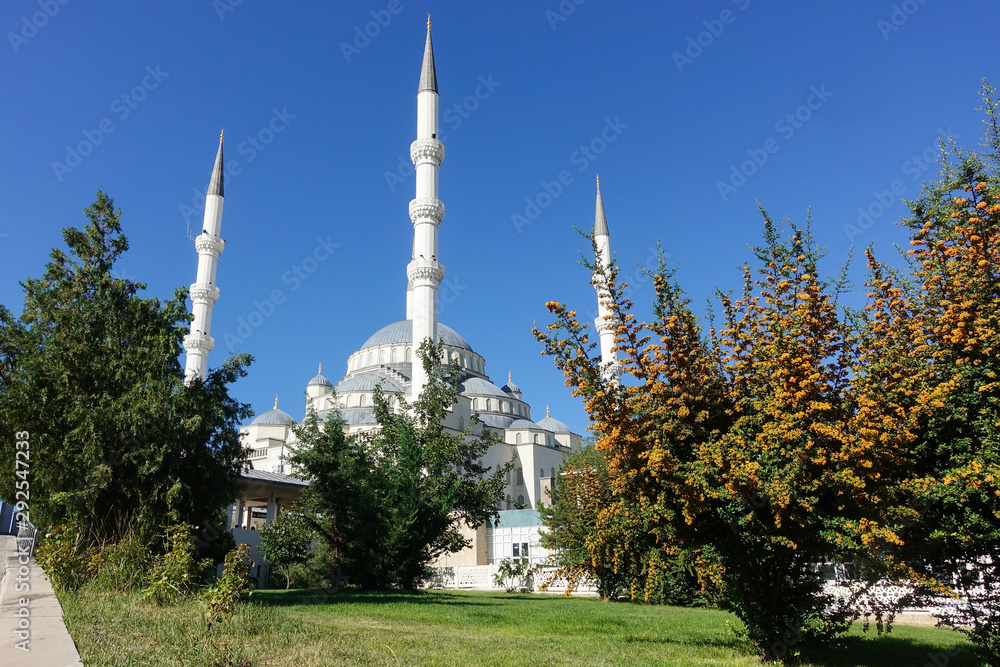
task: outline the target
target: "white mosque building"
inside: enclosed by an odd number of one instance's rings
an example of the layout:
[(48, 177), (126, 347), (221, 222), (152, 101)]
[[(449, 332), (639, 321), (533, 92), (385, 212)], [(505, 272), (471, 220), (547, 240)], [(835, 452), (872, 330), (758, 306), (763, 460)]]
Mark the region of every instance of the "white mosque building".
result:
[[(445, 427), (458, 434), (468, 429), (475, 435), (488, 428), (503, 440), (488, 451), (482, 463), (494, 467), (515, 460), (501, 509), (501, 522), (508, 510), (537, 510), (540, 502), (549, 503), (548, 491), (565, 457), (580, 448), (582, 437), (564, 423), (548, 414), (534, 422), (532, 408), (509, 374), (500, 388), (487, 376), (486, 361), (462, 335), (438, 320), (438, 289), (446, 271), (438, 256), (438, 236), (446, 208), (438, 198), (439, 171), (446, 152), (438, 136), (438, 90), (429, 20), (417, 97), (417, 136), (410, 148), (416, 179), (416, 195), (408, 207), (414, 227), (413, 251), (407, 269), (406, 318), (381, 327), (347, 358), (345, 375), (335, 384), (321, 372), (306, 383), (303, 416), (313, 409), (322, 421), (339, 410), (351, 435), (377, 428), (373, 406), (373, 392), (379, 386), (398, 410), (397, 395), (413, 402), (428, 379), (415, 351), (426, 338), (443, 343), (443, 362), (459, 371), (461, 383), (458, 399), (446, 418)], [(215, 280), (218, 259), (225, 245), (220, 236), (223, 202), (223, 150), (221, 138), (206, 200), (204, 231), (195, 241), (199, 257), (197, 280), (191, 287), (193, 319), (190, 334), (185, 337), (187, 378), (204, 378), (214, 340), (210, 335), (212, 309), (220, 294)], [(296, 440), (293, 428), (298, 420), (278, 406), (277, 396), (273, 407), (240, 429), (241, 440), (250, 453), (249, 479), (300, 485), (286, 457)], [(518, 541), (508, 538), (501, 550), (498, 522), (474, 535), (473, 553), (456, 562), (479, 564), (518, 554)], [(617, 373), (617, 359), (612, 349), (614, 335), (602, 304), (595, 325), (599, 333), (602, 357), (610, 373)], [(610, 262), (609, 236), (598, 180), (595, 226), (599, 262)], [(272, 492), (266, 513), (269, 519), (277, 509)], [(234, 525), (245, 525), (244, 512), (242, 501)], [(525, 524), (523, 515), (510, 523)]]

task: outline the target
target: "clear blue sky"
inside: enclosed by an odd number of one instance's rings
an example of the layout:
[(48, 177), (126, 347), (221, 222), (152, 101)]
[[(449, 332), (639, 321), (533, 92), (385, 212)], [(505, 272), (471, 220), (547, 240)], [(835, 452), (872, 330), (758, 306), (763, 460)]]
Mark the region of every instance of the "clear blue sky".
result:
[[(228, 244), (220, 260), (211, 365), (220, 364), (238, 327), (277, 289), (284, 301), (235, 347), (257, 359), (234, 393), (261, 413), (280, 392), (284, 409), (301, 418), (303, 388), (320, 361), (335, 383), (345, 372), (346, 359), (375, 329), (404, 317), (405, 273), (413, 233), (406, 207), (414, 192), (413, 177), (391, 178), (415, 136), (415, 99), (428, 10), (432, 13), (445, 149), (440, 195), (447, 208), (439, 251), (447, 271), (441, 320), (459, 331), (487, 360), (487, 372), (501, 385), (510, 369), (539, 418), (548, 402), (554, 415), (582, 432), (587, 416), (530, 333), (533, 321), (549, 322), (543, 303), (560, 299), (589, 314), (596, 300), (577, 255), (588, 247), (571, 228), (593, 223), (595, 173), (600, 173), (614, 249), (628, 276), (658, 238), (680, 267), (679, 277), (700, 310), (715, 286), (731, 288), (761, 228), (755, 197), (775, 216), (803, 221), (810, 206), (816, 238), (828, 247), (831, 273), (853, 243), (860, 249), (871, 242), (887, 260), (905, 236), (894, 223), (906, 210), (899, 198), (916, 196), (941, 129), (970, 146), (978, 142), (980, 79), (1000, 82), (1000, 49), (990, 27), (1000, 24), (1000, 5), (985, 1), (687, 2), (513, 1), (487, 4), (439, 0), (347, 3), (184, 0), (158, 3), (8, 0), (0, 6), (0, 129), (6, 159), (0, 162), (0, 302), (20, 312), (22, 294), (17, 282), (40, 273), (63, 227), (83, 224), (82, 212), (100, 188), (115, 197), (131, 247), (118, 268), (162, 298), (194, 280), (197, 259), (182, 206), (202, 205), (221, 126), (226, 128), (226, 156), (239, 170), (227, 181), (223, 232)], [(339, 244), (303, 281), (292, 276), (320, 243)], [(546, 206), (529, 225), (515, 226), (511, 215), (525, 215), (526, 197)], [(853, 240), (844, 225), (857, 222), (859, 206), (877, 213)], [(635, 299), (645, 314), (651, 290), (649, 283), (637, 285)], [(565, 186), (549, 201), (544, 188), (564, 171)], [(756, 156), (745, 182), (731, 172)], [(197, 234), (201, 210), (187, 215)]]

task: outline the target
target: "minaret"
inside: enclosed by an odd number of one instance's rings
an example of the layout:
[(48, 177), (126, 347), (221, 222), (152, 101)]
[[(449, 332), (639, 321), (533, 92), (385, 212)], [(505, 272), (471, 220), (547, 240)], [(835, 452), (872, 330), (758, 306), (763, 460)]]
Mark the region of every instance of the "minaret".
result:
[(210, 336), (210, 332), (213, 307), (219, 296), (219, 289), (215, 284), (218, 259), (226, 244), (220, 236), (224, 200), (223, 145), (223, 134), (220, 133), (219, 147), (207, 194), (202, 233), (194, 240), (199, 257), (196, 282), (190, 286), (193, 319), (189, 334), (183, 339), (186, 352), (185, 383), (190, 384), (196, 379), (205, 380), (208, 355), (214, 346), (214, 339)]
[(408, 317), (412, 322), (412, 341), (414, 348), (412, 369), (411, 400), (416, 400), (427, 381), (427, 375), (416, 352), (420, 344), (427, 338), (436, 341), (438, 289), (444, 275), (444, 267), (438, 260), (438, 231), (444, 212), (444, 206), (438, 198), (439, 169), (444, 157), (444, 146), (438, 139), (438, 111), (439, 101), (431, 35), (430, 15), (428, 15), (426, 42), (417, 97), (417, 139), (411, 145), (410, 154), (415, 167), (416, 195), (409, 205), (409, 214), (414, 226), (414, 239), (412, 257), (407, 269), (409, 290), (408, 301)]
[[(594, 280), (598, 295), (598, 316), (595, 321), (595, 326), (600, 338), (600, 343), (602, 366), (606, 368), (606, 379), (617, 385), (621, 372), (617, 354), (613, 351), (615, 334), (615, 323), (608, 318), (610, 311), (605, 303), (606, 293), (602, 285), (603, 281), (601, 277), (595, 273)], [(596, 207), (594, 229), (594, 239), (596, 247), (595, 263), (609, 270), (611, 266), (611, 260), (610, 239), (598, 176), (597, 181)]]

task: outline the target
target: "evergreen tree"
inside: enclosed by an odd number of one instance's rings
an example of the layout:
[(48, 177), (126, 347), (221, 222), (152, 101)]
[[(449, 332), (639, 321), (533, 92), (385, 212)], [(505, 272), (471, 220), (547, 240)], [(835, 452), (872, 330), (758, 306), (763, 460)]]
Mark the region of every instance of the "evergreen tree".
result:
[(151, 538), (162, 525), (186, 522), (206, 527), (238, 493), (237, 479), (246, 457), (238, 438), (238, 423), (253, 413), (228, 395), (228, 385), (244, 375), (251, 358), (245, 355), (231, 359), (188, 388), (178, 358), (189, 318), (185, 307), (186, 289), (178, 289), (168, 302), (139, 295), (146, 285), (111, 275), (115, 263), (129, 247), (111, 198), (99, 191), (96, 202), (84, 211), (89, 221), (83, 229), (67, 228), (62, 234), (68, 249), (54, 249), (43, 276), (22, 283), (25, 295), (21, 317), (0, 306), (0, 433), (27, 433), (31, 465), (22, 478), (16, 475), (14, 448), (3, 448), (0, 458), (0, 496), (14, 500), (16, 479), (30, 484), (30, 519), (43, 530), (68, 523), (91, 543), (116, 541), (122, 528), (135, 523)]

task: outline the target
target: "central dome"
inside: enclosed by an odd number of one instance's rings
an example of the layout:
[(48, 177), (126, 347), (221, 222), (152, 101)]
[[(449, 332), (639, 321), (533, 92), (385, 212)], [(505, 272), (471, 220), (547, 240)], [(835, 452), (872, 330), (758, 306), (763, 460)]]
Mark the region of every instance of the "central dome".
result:
[[(374, 334), (362, 345), (361, 350), (372, 347), (402, 343), (413, 343), (413, 337), (412, 320), (403, 320), (388, 325), (379, 330)], [(437, 339), (450, 347), (473, 351), (471, 347), (463, 337), (445, 324), (437, 323)]]

